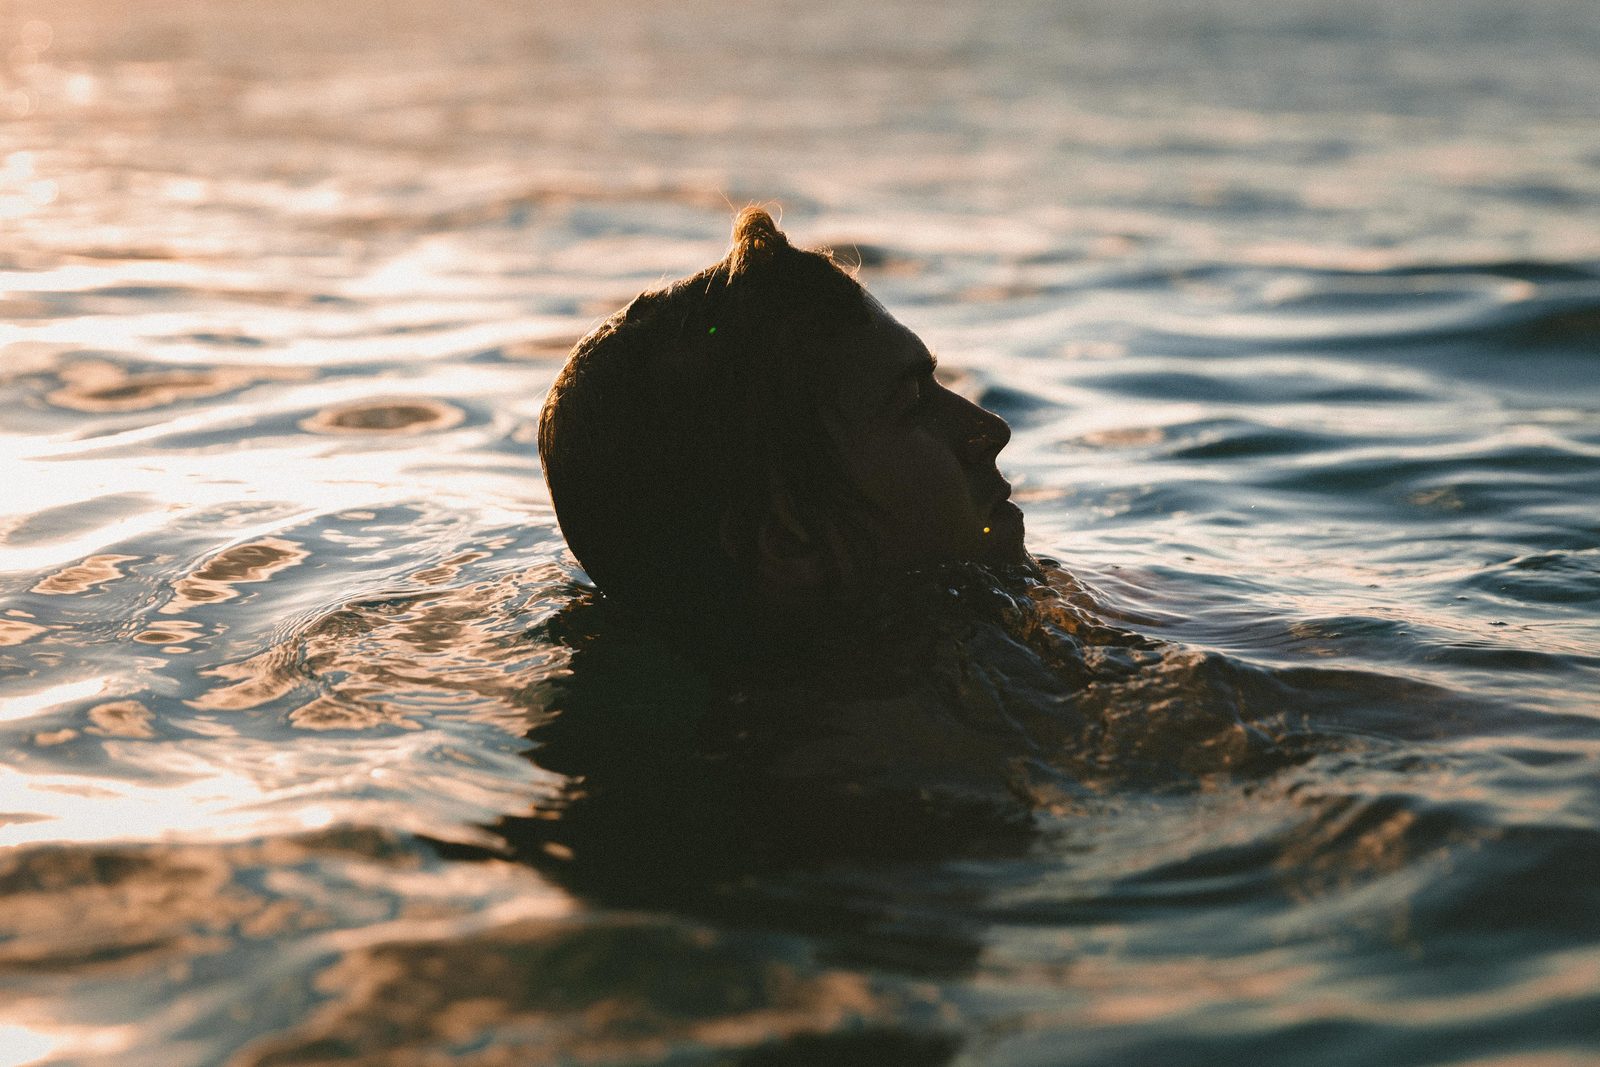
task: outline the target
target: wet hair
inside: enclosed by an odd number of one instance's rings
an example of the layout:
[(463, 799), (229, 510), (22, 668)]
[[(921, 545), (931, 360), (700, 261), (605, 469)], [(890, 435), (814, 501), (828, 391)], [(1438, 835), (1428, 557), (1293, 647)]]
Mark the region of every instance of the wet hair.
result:
[(543, 470), (562, 532), (578, 561), (609, 598), (658, 621), (735, 620), (748, 609), (755, 562), (756, 531), (779, 490), (793, 503), (796, 520), (814, 530), (821, 519), (839, 524), (852, 492), (825, 422), (837, 370), (836, 341), (868, 325), (866, 293), (826, 252), (794, 248), (766, 211), (748, 207), (737, 218), (726, 258), (694, 276), (641, 295), (578, 342), (552, 387), (541, 414), (538, 441)]

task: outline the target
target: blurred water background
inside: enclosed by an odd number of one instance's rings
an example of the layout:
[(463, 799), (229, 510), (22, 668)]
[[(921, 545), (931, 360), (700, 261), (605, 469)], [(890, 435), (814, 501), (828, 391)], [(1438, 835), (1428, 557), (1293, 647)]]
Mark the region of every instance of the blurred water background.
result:
[[(1593, 1), (891, 0), (869, 5), (369, 0), (6, 0), (0, 11), (0, 1064), (386, 1063), (1562, 1064), (1600, 1061), (1600, 21)], [(653, 864), (612, 842), (607, 878), (641, 892), (589, 892), (508, 851), (503, 827), (545, 811), (565, 781), (526, 736), (573, 678), (572, 648), (545, 625), (583, 593), (554, 526), (531, 440), (543, 393), (572, 340), (639, 290), (719, 258), (733, 206), (781, 204), (791, 236), (859, 260), (863, 279), (1017, 435), (1001, 461), (1029, 515), (1030, 538), (1138, 630), (1231, 669), (1313, 681), (1306, 728), (1335, 743), (1267, 772), (1102, 789), (1044, 806), (1020, 848), (797, 869), (766, 880), (760, 908), (651, 897)], [(1121, 710), (1161, 726), (1183, 713), (1155, 700)]]

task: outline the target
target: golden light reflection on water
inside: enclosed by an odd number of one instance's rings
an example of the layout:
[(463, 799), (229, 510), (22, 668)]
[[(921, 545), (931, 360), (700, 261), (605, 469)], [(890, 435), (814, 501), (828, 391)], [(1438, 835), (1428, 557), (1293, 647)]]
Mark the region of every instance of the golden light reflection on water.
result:
[[(229, 951), (244, 945), (311, 950), (315, 957), (361, 957), (390, 942), (468, 939), (482, 930), (541, 924), (555, 928), (575, 910), (572, 901), (518, 865), (490, 862), (467, 867), (426, 864), (383, 830), (331, 831), (250, 841), (108, 846), (82, 850), (23, 848), (0, 853), (0, 884), (7, 888), (7, 906), (0, 914), (0, 974), (67, 975), (102, 983), (131, 982), (150, 987), (192, 981), (198, 967), (214, 967)], [(85, 1025), (102, 1012), (86, 1011), (72, 1019), (47, 997), (13, 999), (0, 1008), (0, 1037), (16, 1039), (0, 1049), (19, 1065), (45, 1055), (109, 1058), (150, 1037), (147, 1018), (141, 1024)], [(307, 988), (255, 981), (256, 975), (215, 971), (190, 1009), (213, 1007), (236, 1024), (246, 1017), (245, 1001), (296, 1002), (310, 995)]]
[[(1409, 990), (1402, 1003), (1387, 1002), (1380, 991), (1388, 984), (1380, 977), (1329, 988), (1321, 964), (1305, 961), (1295, 949), (1285, 947), (1231, 960), (1198, 955), (1158, 961), (1090, 954), (1077, 959), (1066, 973), (1054, 977), (1086, 995), (1083, 1008), (1063, 1010), (1031, 1022), (1066, 1029), (1091, 1026), (1131, 1027), (1179, 1019), (1237, 1013), (1252, 1018), (1254, 1025), (1273, 1030), (1338, 1022), (1437, 1027), (1488, 1024), (1498, 1018), (1513, 1018), (1549, 1003), (1583, 996), (1600, 982), (1600, 963), (1591, 952), (1559, 951), (1534, 963), (1511, 986), (1473, 994), (1426, 995)], [(1506, 1059), (1506, 1064), (1591, 1062), (1557, 1053), (1548, 1061), (1539, 1056)]]
[(178, 402), (217, 396), (265, 381), (305, 380), (312, 375), (298, 368), (264, 367), (211, 367), (181, 371), (130, 372), (118, 364), (97, 360), (79, 360), (67, 364), (57, 372), (63, 386), (46, 395), (47, 401), (60, 407), (83, 412), (126, 412), (165, 407)]
[[(246, 711), (301, 691), (303, 695), (283, 713), (287, 724), (321, 732), (401, 727), (443, 763), (438, 772), (413, 770), (408, 787), (464, 798), (482, 787), (471, 785), (475, 762), (422, 728), (460, 715), (481, 723), (501, 719), (516, 734), (530, 711), (522, 694), (552, 668), (552, 654), (520, 639), (526, 625), (489, 607), (550, 583), (559, 574), (547, 564), (495, 580), (455, 585), (464, 569), (490, 556), (481, 550), (462, 552), (412, 573), (413, 587), (436, 591), (346, 607), (288, 632), (264, 652), (202, 671), (227, 683), (186, 702), (198, 711)], [(285, 787), (270, 762), (253, 767), (234, 728), (203, 715), (177, 726), (179, 737), (213, 736), (233, 744), (234, 756), (195, 741), (157, 745), (167, 729), (149, 702), (134, 698), (103, 699), (114, 679), (95, 677), (41, 688), (1, 704), (6, 718), (54, 720), (30, 735), (36, 751), (99, 744), (111, 766), (158, 771), (158, 782), (56, 773), (37, 767), (8, 768), (0, 776), (0, 811), (16, 813), (11, 824), (0, 828), (0, 843), (161, 840), (173, 836), (224, 839), (240, 835), (300, 831), (351, 818), (387, 802), (356, 799), (369, 787), (390, 792), (404, 787), (386, 778), (393, 739), (366, 743), (345, 769), (312, 787)], [(239, 583), (271, 581), (305, 559), (305, 548), (283, 538), (263, 538), (228, 547), (173, 583), (174, 599), (161, 606), (191, 609), (228, 602)], [(131, 636), (169, 653), (190, 652), (204, 632), (195, 621), (169, 617)], [(86, 703), (88, 707), (64, 719), (60, 710)], [(518, 782), (534, 770), (518, 759)], [(506, 538), (489, 538), (489, 547), (505, 547)]]
[(126, 572), (119, 565), (137, 560), (137, 556), (104, 553), (91, 555), (79, 562), (68, 566), (43, 578), (31, 588), (33, 592), (49, 595), (74, 595), (84, 593), (124, 577)]
[(142, 739), (156, 736), (151, 724), (153, 717), (151, 710), (136, 700), (122, 700), (95, 705), (86, 712), (91, 723), (86, 732), (103, 736)]
[(107, 680), (102, 677), (91, 677), (10, 694), (0, 706), (0, 721), (14, 721), (29, 718), (49, 709), (72, 702), (91, 698), (103, 692), (107, 686)]
[(34, 746), (47, 748), (73, 741), (83, 734), (102, 737), (114, 737), (138, 739), (148, 739), (157, 736), (152, 725), (154, 714), (140, 702), (132, 700), (121, 700), (95, 705), (87, 711), (88, 725), (80, 729), (71, 726), (35, 733), (32, 739)]
[(0, 1067), (21, 1067), (42, 1060), (60, 1047), (65, 1042), (61, 1034), (53, 1034), (48, 1031), (0, 1021)]
[(274, 701), (313, 683), (323, 690), (287, 713), (289, 723), (313, 731), (372, 729), (383, 725), (416, 730), (419, 716), (470, 710), (479, 717), (502, 717), (518, 723), (527, 713), (523, 695), (565, 656), (560, 650), (532, 648), (518, 638), (523, 630), (485, 608), (557, 579), (558, 571), (546, 564), (491, 581), (452, 586), (463, 568), (488, 555), (482, 551), (462, 553), (409, 575), (409, 580), (438, 590), (348, 605), (310, 623), (291, 640), (245, 659), (206, 669), (204, 675), (224, 682), (187, 702), (196, 708), (241, 712)]
[(137, 1039), (137, 1029), (132, 1026), (89, 1027), (40, 1022), (28, 1024), (6, 1021), (6, 1017), (26, 1016), (26, 1011), (11, 1005), (4, 1009), (5, 1015), (0, 1015), (0, 1067), (23, 1067), (67, 1057), (77, 1058), (114, 1056), (131, 1048)]
[[(504, 922), (465, 939), (378, 943), (352, 951), (319, 974), (318, 986), (330, 1000), (294, 1030), (259, 1044), (239, 1060), (241, 1067), (288, 1067), (323, 1047), (351, 1048), (376, 1062), (410, 1049), (443, 1050), (471, 1046), (493, 1034), (497, 1053), (509, 1062), (581, 1061), (599, 1054), (609, 1061), (654, 1062), (686, 1046), (732, 1055), (794, 1038), (885, 1027), (919, 1012), (953, 1025), (960, 1016), (931, 983), (890, 983), (799, 957), (760, 959), (734, 935), (641, 915), (605, 925), (540, 921)], [(727, 1003), (718, 994), (702, 1003), (668, 994), (662, 984), (705, 981), (713, 976), (735, 989)]]
[(322, 410), (300, 422), (301, 428), (312, 433), (337, 434), (419, 434), (450, 429), (463, 421), (465, 413), (458, 408), (445, 402), (421, 398), (362, 401)]
[(278, 573), (305, 561), (309, 554), (302, 546), (281, 538), (269, 537), (227, 547), (206, 561), (192, 573), (180, 578), (173, 584), (173, 599), (159, 610), (164, 614), (175, 614), (193, 606), (229, 600), (240, 595), (239, 585), (266, 582)]
[[(0, 253), (0, 577), (15, 579), (16, 604), (0, 604), (0, 721), (16, 756), (0, 774), (0, 977), (50, 992), (84, 981), (83, 1013), (127, 1007), (107, 989), (164, 999), (132, 1028), (73, 1029), (41, 1008), (5, 1002), (0, 1054), (105, 1060), (165, 1042), (221, 1063), (257, 1006), (269, 1034), (236, 1062), (304, 1063), (347, 1039), (379, 1058), (460, 1052), (656, 1056), (728, 1052), (790, 1036), (895, 1028), (908, 1004), (959, 1029), (965, 1023), (929, 988), (883, 993), (862, 970), (799, 965), (717, 931), (678, 932), (560, 897), (524, 867), (442, 861), (412, 834), (490, 846), (474, 829), (549, 795), (520, 739), (564, 653), (527, 629), (571, 592), (531, 451), (540, 390), (571, 341), (641, 288), (710, 262), (725, 231), (724, 189), (789, 196), (795, 233), (870, 245), (864, 276), (890, 303), (924, 313), (971, 396), (1015, 404), (1017, 492), (1050, 544), (1121, 566), (1120, 598), (1147, 623), (1260, 660), (1379, 662), (1394, 684), (1363, 698), (1387, 714), (1433, 714), (1399, 684), (1421, 673), (1472, 687), (1491, 678), (1433, 661), (1482, 638), (1471, 613), (1409, 595), (1425, 580), (1475, 593), (1491, 538), (1465, 538), (1422, 568), (1408, 524), (1496, 523), (1471, 481), (1558, 483), (1543, 462), (1499, 476), (1494, 450), (1571, 462), (1593, 416), (1581, 396), (1568, 401), (1567, 436), (1482, 438), (1464, 459), (1428, 443), (1506, 414), (1501, 399), (1413, 358), (1379, 361), (1364, 338), (1462, 337), (1582, 280), (1527, 281), (1491, 264), (1594, 255), (1572, 207), (1594, 199), (1590, 109), (1572, 123), (1542, 106), (1592, 69), (1582, 43), (1544, 69), (1492, 62), (1494, 108), (1399, 116), (1321, 63), (1363, 35), (1336, 10), (1206, 2), (1273, 41), (1254, 77), (1197, 92), (1184, 17), (1117, 37), (1129, 5), (1091, 3), (1067, 34), (1029, 34), (1005, 3), (923, 19), (908, 5), (795, 24), (759, 4), (732, 20), (684, 7), (631, 33), (595, 32), (590, 12), (416, 2), (168, 4), (19, 0), (0, 78), (0, 219), (13, 230)], [(1321, 794), (1268, 797), (1283, 826), (1208, 809), (1178, 847), (1152, 848), (1149, 819), (1063, 802), (1074, 832), (1126, 833), (1110, 846), (1069, 836), (1058, 874), (1121, 863), (1117, 885), (1057, 894), (1006, 868), (954, 907), (962, 932), (981, 924), (971, 905), (1004, 880), (1059, 908), (1021, 934), (1058, 1021), (1158, 1033), (1373, 1024), (1412, 1042), (1459, 1035), (1406, 1032), (1584, 1010), (1599, 979), (1585, 954), (1513, 950), (1471, 990), (1405, 987), (1412, 901), (1457, 892), (1447, 866), (1490, 838), (1430, 837), (1429, 808), (1467, 800), (1526, 827), (1591, 825), (1593, 752), (1567, 736), (1529, 741), (1538, 766), (1509, 789), (1414, 765), (1370, 794), (1371, 768), (1323, 771)], [(1250, 745), (1204, 659), (1177, 654), (1150, 665), (1141, 683), (1101, 683), (1106, 796), (1136, 807), (1115, 766), (1144, 757), (1191, 770), (1213, 797)], [(1196, 838), (1222, 852), (1263, 846), (1269, 888), (1237, 909), (1179, 895)], [(1316, 475), (1454, 461), (1467, 473), (1395, 483), (1395, 508), (1329, 547), (1347, 505), (1385, 503), (1383, 493), (1327, 494)], [(1462, 88), (1405, 61), (1451, 21), (1384, 19), (1385, 51), (1423, 111)], [(1515, 678), (1517, 698), (1572, 702), (1579, 660)], [(1245, 446), (1289, 429), (1325, 435), (1296, 450), (1227, 461), (1180, 452)], [(713, 82), (757, 42), (771, 67), (744, 105)], [(1496, 647), (1591, 656), (1593, 630), (1574, 624)], [(1053, 1025), (1018, 1012), (1039, 990), (1009, 987), (975, 1033)], [(951, 978), (971, 1004), (1017, 977), (988, 945), (974, 975)], [(1154, 43), (1176, 64), (1120, 83), (1117, 58)], [(1294, 69), (1281, 100), (1211, 100), (1270, 82), (1280, 53)], [(910, 879), (861, 905), (901, 924)], [(1451, 754), (1493, 763), (1513, 745), (1456, 738)], [(697, 989), (731, 1007), (665, 1011)], [(1293, 909), (1259, 924), (1252, 908), (1283, 894)], [(395, 827), (351, 846), (337, 826)], [(1275, 501), (1290, 518), (1229, 513)], [(1589, 838), (1562, 854), (1582, 873)], [(1251, 950), (1258, 928), (1290, 943)]]
[(30, 151), (13, 151), (0, 159), (0, 219), (14, 219), (46, 207), (55, 202), (59, 193), (58, 182), (38, 175), (36, 171), (36, 154)]
[(0, 618), (0, 646), (20, 645), (46, 632), (48, 627), (14, 618)]
[(151, 784), (75, 775), (24, 772), (0, 767), (0, 811), (23, 813), (23, 819), (0, 827), (0, 848), (40, 842), (153, 841), (181, 835), (220, 839), (299, 831), (327, 826), (337, 817), (331, 809), (314, 805), (268, 813), (249, 810), (276, 798), (271, 787), (250, 774), (198, 767), (195, 778), (175, 784)]

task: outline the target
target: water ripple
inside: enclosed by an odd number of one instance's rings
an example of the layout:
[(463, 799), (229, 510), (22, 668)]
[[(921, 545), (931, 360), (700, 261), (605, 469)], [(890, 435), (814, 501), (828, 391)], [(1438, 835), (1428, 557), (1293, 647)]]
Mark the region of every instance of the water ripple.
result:
[[(1461, 0), (1446, 13), (1371, 3), (880, 3), (816, 18), (792, 4), (538, 8), (489, 0), (123, 6), (17, 0), (0, 68), (0, 319), (0, 1058), (59, 1064), (576, 1061), (706, 1063), (1526, 1063), (1584, 1061), (1596, 1037), (1600, 484), (1600, 251), (1580, 216), (1598, 197), (1595, 21), (1583, 0)], [(533, 429), (553, 371), (578, 337), (636, 293), (721, 255), (730, 203), (778, 202), (797, 241), (833, 245), (937, 351), (951, 387), (1005, 415), (1017, 432), (1001, 459), (1037, 549), (1064, 561), (1025, 638), (977, 620), (912, 679), (943, 701), (870, 701), (851, 714), (802, 689), (744, 738), (682, 728), (703, 680), (606, 621), (563, 547), (538, 470)], [(843, 685), (850, 649), (818, 675)]]

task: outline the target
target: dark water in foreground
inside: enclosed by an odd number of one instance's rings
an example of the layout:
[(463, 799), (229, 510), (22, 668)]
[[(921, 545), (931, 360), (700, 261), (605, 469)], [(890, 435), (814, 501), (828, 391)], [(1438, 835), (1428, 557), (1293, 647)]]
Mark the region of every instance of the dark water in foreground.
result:
[[(509, 3), (62, 3), (0, 8), (0, 1021), (0, 1064), (1216, 1064), (1568, 1064), (1600, 1061), (1600, 134), (1600, 33), (1591, 4), (1033, 3), (724, 8), (580, 4), (560, 13)], [(866, 284), (938, 351), (958, 387), (1009, 418), (1017, 434), (1000, 461), (1028, 512), (1031, 545), (1061, 563), (1049, 586), (1010, 596), (956, 573), (906, 601), (907, 623), (787, 685), (706, 677), (607, 618), (563, 554), (532, 452), (542, 393), (574, 337), (638, 290), (721, 255), (727, 197), (781, 201), (793, 236), (859, 256)]]

